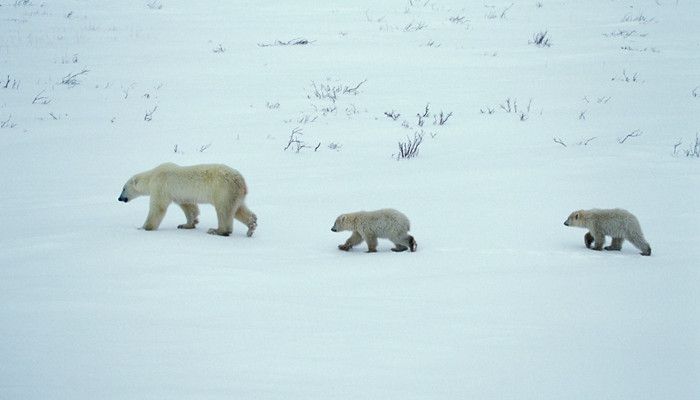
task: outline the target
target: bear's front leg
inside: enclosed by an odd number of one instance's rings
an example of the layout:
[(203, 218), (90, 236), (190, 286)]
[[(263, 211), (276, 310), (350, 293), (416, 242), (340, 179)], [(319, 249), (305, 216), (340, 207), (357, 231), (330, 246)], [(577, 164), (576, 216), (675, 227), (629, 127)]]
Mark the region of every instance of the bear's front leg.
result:
[(590, 249), (591, 248), (594, 241), (593, 235), (589, 232), (587, 232), (584, 236), (584, 240), (586, 247)]
[(179, 204), (185, 215), (187, 220), (185, 224), (178, 225), (178, 229), (194, 229), (199, 221), (198, 220), (199, 210), (197, 204)]
[(339, 249), (342, 250), (347, 251), (351, 250), (353, 246), (360, 244), (363, 240), (362, 236), (356, 231), (354, 231), (352, 235), (347, 239), (345, 243), (338, 246)]
[(143, 226), (143, 229), (148, 231), (152, 230), (156, 230), (159, 226), (163, 219), (169, 203), (168, 201), (164, 201), (157, 196), (151, 196), (150, 206), (149, 213), (145, 222)]

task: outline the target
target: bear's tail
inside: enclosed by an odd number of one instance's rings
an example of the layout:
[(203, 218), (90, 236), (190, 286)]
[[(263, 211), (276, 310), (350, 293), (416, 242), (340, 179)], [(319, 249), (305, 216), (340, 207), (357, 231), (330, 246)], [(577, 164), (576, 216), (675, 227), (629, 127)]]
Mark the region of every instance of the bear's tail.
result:
[(417, 243), (414, 238), (413, 236), (409, 235), (409, 240), (410, 250), (411, 252), (415, 252), (417, 249)]

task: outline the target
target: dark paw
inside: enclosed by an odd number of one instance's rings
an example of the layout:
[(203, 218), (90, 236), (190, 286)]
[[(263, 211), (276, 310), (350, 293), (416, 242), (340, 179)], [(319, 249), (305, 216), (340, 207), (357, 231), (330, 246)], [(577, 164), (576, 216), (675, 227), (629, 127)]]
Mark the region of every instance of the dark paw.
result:
[(195, 229), (195, 224), (190, 225), (186, 224), (185, 224), (178, 225), (177, 229)]
[(221, 236), (228, 236), (232, 233), (228, 231), (220, 231), (217, 229), (212, 229), (214, 228), (210, 229), (209, 229), (207, 233), (209, 234)]

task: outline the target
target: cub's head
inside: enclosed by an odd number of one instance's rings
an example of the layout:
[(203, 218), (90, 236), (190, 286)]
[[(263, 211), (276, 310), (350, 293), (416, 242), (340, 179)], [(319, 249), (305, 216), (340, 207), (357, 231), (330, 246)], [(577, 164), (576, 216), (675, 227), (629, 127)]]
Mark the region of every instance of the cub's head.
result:
[(141, 178), (137, 175), (128, 180), (125, 184), (121, 193), (117, 201), (127, 202), (132, 200), (146, 193), (144, 191), (145, 188)]
[(583, 226), (584, 212), (583, 210), (579, 210), (571, 213), (570, 215), (564, 223), (564, 225), (569, 226)]
[(331, 231), (336, 232), (347, 230), (351, 230), (348, 224), (348, 219), (346, 214), (341, 214), (343, 215), (338, 216), (332, 228), (331, 227)]

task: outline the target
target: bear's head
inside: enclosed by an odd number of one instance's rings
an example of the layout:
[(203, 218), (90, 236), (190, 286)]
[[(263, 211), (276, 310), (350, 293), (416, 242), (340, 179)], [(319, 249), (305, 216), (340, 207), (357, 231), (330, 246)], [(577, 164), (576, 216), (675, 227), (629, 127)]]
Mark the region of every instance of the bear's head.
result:
[(341, 214), (336, 220), (332, 228), (331, 227), (331, 231), (336, 232), (347, 230), (349, 230), (349, 228), (347, 222), (347, 217), (345, 214)]
[(124, 186), (122, 191), (117, 201), (127, 202), (132, 200), (144, 194), (142, 180), (138, 176), (134, 176), (128, 180)]
[(564, 223), (565, 226), (582, 226), (582, 220), (584, 217), (584, 212), (583, 210), (579, 210), (571, 213), (570, 215)]

